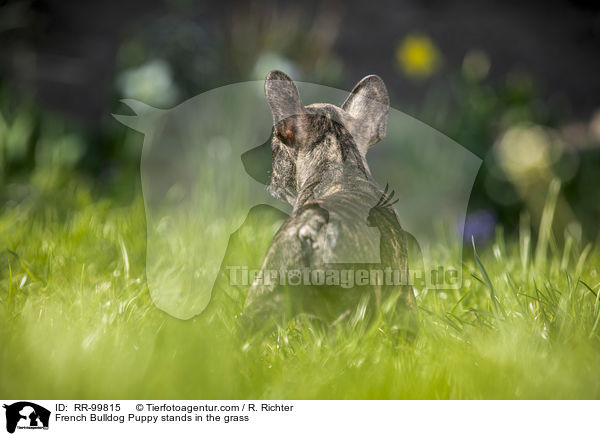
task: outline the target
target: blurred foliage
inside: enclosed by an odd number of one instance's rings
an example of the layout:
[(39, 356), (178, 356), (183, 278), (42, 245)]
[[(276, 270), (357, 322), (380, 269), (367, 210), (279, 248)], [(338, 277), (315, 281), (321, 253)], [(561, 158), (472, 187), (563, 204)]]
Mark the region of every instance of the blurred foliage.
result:
[(120, 95), (144, 100), (148, 104), (167, 106), (175, 102), (177, 95), (188, 98), (219, 86), (246, 80), (263, 80), (269, 70), (276, 69), (286, 70), (296, 79), (332, 85), (338, 84), (342, 71), (342, 65), (331, 49), (337, 33), (339, 12), (334, 8), (323, 4), (311, 11), (298, 5), (281, 5), (277, 8), (255, 2), (235, 8), (232, 14), (208, 21), (195, 3), (177, 2), (160, 19), (144, 21), (126, 36), (118, 52), (118, 68), (123, 72), (118, 80)]
[[(491, 231), (480, 232), (490, 225), (476, 222), (484, 215), (486, 222), (500, 222), (513, 234), (523, 210), (530, 215), (536, 227), (541, 216), (542, 200), (552, 177), (561, 180), (564, 194), (557, 209), (556, 234), (562, 239), (562, 228), (578, 222), (585, 237), (592, 238), (599, 232), (596, 223), (600, 221), (600, 204), (589, 199), (594, 197), (593, 186), (600, 184), (600, 117), (579, 123), (565, 122), (569, 114), (564, 106), (550, 105), (540, 99), (534, 78), (521, 71), (515, 71), (503, 78), (489, 79), (495, 62), (485, 51), (475, 48), (465, 54), (460, 70), (451, 70), (435, 40), (424, 32), (409, 32), (398, 39), (396, 52), (388, 54), (398, 67), (397, 74), (405, 76), (417, 86), (429, 89), (423, 103), (407, 110), (416, 117), (441, 131), (483, 159), (484, 163), (472, 192), (468, 228), (478, 229), (478, 241), (490, 240)], [(277, 68), (288, 72), (296, 79), (343, 88), (344, 65), (335, 52), (334, 45), (339, 26), (340, 7), (321, 4), (313, 10), (292, 5), (264, 6), (258, 3), (238, 6), (230, 13), (208, 19), (201, 7), (188, 1), (173, 1), (159, 18), (152, 16), (142, 20), (125, 35), (117, 54), (117, 71), (112, 89), (112, 103), (124, 97), (138, 99), (154, 106), (166, 108), (214, 87), (245, 80), (262, 80), (269, 70)], [(28, 174), (38, 167), (76, 170), (84, 178), (89, 176), (104, 188), (120, 191), (128, 178), (135, 178), (141, 150), (141, 137), (109, 119), (99, 128), (91, 131), (53, 114), (43, 113), (33, 101), (22, 101), (3, 88), (0, 112), (0, 174), (5, 183)], [(450, 85), (434, 80), (441, 72), (451, 78)], [(114, 104), (112, 111), (118, 113), (124, 108)]]
[[(557, 177), (564, 185), (564, 195), (560, 198), (555, 225), (558, 238), (563, 240), (562, 229), (575, 222), (582, 223), (586, 237), (593, 238), (599, 233), (597, 223), (600, 219), (600, 207), (592, 199), (594, 195), (592, 187), (600, 184), (600, 136), (594, 133), (594, 120), (575, 124), (564, 121), (569, 115), (565, 107), (549, 105), (541, 100), (533, 78), (523, 72), (513, 72), (501, 80), (484, 80), (493, 66), (489, 57), (482, 50), (474, 50), (466, 54), (461, 71), (454, 72), (450, 92), (433, 84), (422, 106), (413, 110), (417, 117), (440, 130), (484, 160), (471, 196), (470, 211), (486, 210), (492, 213), (498, 222), (503, 223), (510, 233), (515, 233), (522, 211), (532, 215), (534, 226), (538, 225), (545, 196), (551, 179)], [(488, 233), (481, 241), (488, 240), (492, 234)]]

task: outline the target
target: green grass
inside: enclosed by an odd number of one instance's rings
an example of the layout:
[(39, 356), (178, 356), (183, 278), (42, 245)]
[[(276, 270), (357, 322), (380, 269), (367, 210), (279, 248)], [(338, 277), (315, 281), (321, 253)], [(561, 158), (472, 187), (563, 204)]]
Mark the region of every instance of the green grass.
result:
[[(465, 249), (462, 289), (454, 291), (419, 291), (418, 296), (420, 332), (414, 343), (399, 342), (384, 321), (353, 326), (341, 323), (332, 328), (307, 319), (294, 320), (275, 330), (253, 334), (239, 331), (235, 317), (243, 305), (244, 290), (219, 286), (217, 302), (206, 313), (187, 321), (175, 319), (153, 307), (145, 280), (145, 217), (141, 195), (125, 204), (109, 197), (96, 197), (84, 183), (42, 176), (26, 185), (5, 186), (11, 193), (0, 215), (0, 396), (12, 398), (279, 398), (310, 399), (323, 398), (480, 399), (503, 398), (600, 398), (600, 354), (599, 247), (569, 239), (558, 245), (551, 233), (553, 199), (549, 199), (539, 236), (532, 237), (525, 220), (516, 239), (506, 241), (500, 228), (492, 245)], [(265, 233), (240, 232), (234, 248), (258, 263), (272, 229)]]

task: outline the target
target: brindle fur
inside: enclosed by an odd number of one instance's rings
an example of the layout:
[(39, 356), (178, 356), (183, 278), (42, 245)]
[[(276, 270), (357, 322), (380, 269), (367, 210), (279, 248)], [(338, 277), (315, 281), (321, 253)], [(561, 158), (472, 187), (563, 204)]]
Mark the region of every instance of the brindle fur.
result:
[[(368, 76), (359, 82), (341, 108), (328, 104), (315, 104), (304, 107), (294, 84), (288, 76), (278, 71), (272, 71), (267, 77), (265, 85), (267, 100), (274, 116), (274, 133), (272, 142), (273, 172), (268, 190), (275, 197), (289, 202), (293, 207), (291, 215), (283, 224), (273, 239), (262, 266), (262, 270), (333, 269), (383, 269), (387, 267), (403, 271), (408, 278), (408, 259), (406, 238), (392, 205), (391, 195), (376, 184), (370, 173), (365, 157), (367, 149), (385, 136), (389, 104), (387, 92), (382, 80), (376, 76)], [(414, 328), (414, 295), (410, 286), (393, 286), (377, 285), (347, 289), (339, 287), (289, 287), (286, 292), (274, 283), (266, 284), (257, 280), (251, 285), (245, 305), (245, 314), (254, 318), (266, 314), (284, 316), (306, 311), (332, 321), (356, 307), (359, 301), (367, 302), (368, 306), (379, 308), (384, 300), (396, 309), (388, 312), (406, 315), (411, 319), (409, 328)], [(379, 244), (380, 264), (345, 264), (326, 262), (339, 254), (354, 250), (372, 254)], [(366, 226), (378, 228), (380, 239), (376, 241), (364, 236)]]

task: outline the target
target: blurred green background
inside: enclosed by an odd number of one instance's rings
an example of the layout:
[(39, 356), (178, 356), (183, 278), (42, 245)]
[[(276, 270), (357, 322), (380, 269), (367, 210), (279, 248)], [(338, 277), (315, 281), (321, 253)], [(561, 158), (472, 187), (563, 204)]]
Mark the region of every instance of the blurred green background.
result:
[(581, 237), (596, 238), (600, 209), (595, 192), (600, 176), (600, 114), (599, 7), (590, 1), (553, 1), (545, 5), (543, 20), (537, 7), (493, 2), (485, 6), (475, 2), (344, 2), (208, 3), (176, 0), (85, 5), (77, 2), (3, 1), (0, 12), (2, 116), (0, 123), (2, 139), (0, 168), (4, 188), (11, 183), (26, 183), (38, 167), (62, 165), (101, 189), (125, 196), (133, 194), (139, 160), (142, 138), (116, 123), (109, 114), (129, 112), (118, 100), (132, 97), (161, 108), (169, 108), (208, 89), (245, 80), (260, 80), (274, 67), (288, 72), (294, 79), (348, 89), (366, 74), (379, 74), (389, 87), (393, 106), (433, 126), (485, 160), (473, 191), (466, 236), (488, 241), (495, 223), (503, 223), (509, 232), (515, 229), (522, 211), (528, 212), (537, 226), (548, 181), (557, 176), (563, 185), (556, 223)]
[[(92, 3), (24, 0), (0, 2), (0, 296), (2, 307), (0, 326), (0, 395), (7, 397), (139, 397), (445, 398), (598, 398), (600, 391), (596, 369), (599, 361), (599, 223), (600, 217), (600, 6), (588, 1), (550, 1), (541, 6), (500, 2), (346, 2), (208, 3), (183, 0)], [(145, 282), (145, 219), (138, 172), (143, 136), (118, 123), (110, 113), (130, 114), (119, 99), (132, 98), (166, 109), (215, 87), (247, 80), (260, 80), (277, 67), (298, 80), (349, 89), (366, 74), (380, 74), (390, 91), (393, 106), (436, 128), (484, 160), (471, 195), (466, 226), (462, 289), (449, 292), (419, 292), (422, 334), (415, 344), (398, 343), (383, 320), (373, 326), (339, 325), (334, 332), (310, 321), (296, 321), (264, 336), (238, 337), (235, 317), (241, 309), (243, 295), (227, 292), (209, 316), (183, 323), (153, 308)], [(259, 262), (272, 234), (271, 228), (240, 237), (239, 251)], [(470, 244), (473, 238), (480, 258)]]

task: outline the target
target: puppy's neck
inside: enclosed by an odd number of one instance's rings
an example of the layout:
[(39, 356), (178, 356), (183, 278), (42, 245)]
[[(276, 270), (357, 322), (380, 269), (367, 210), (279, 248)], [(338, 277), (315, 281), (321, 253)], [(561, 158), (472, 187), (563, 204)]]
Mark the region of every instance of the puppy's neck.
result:
[(333, 135), (326, 135), (321, 142), (309, 149), (299, 151), (296, 167), (297, 175), (297, 189), (298, 195), (295, 207), (301, 206), (308, 201), (321, 199), (336, 193), (367, 189), (371, 184), (371, 176), (364, 158), (351, 138), (338, 138)]

